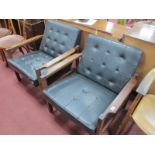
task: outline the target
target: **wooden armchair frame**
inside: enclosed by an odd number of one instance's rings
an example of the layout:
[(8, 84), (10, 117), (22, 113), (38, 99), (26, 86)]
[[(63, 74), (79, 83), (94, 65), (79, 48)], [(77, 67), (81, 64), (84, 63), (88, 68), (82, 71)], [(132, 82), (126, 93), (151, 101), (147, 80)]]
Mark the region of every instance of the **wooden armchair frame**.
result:
[[(121, 91), (118, 95), (105, 111), (99, 116), (97, 125), (96, 134), (101, 134), (101, 132), (107, 128), (115, 117), (115, 116), (123, 106), (128, 98), (130, 94), (133, 90), (135, 87), (137, 83), (137, 74), (134, 74), (136, 75), (132, 77), (126, 85)], [(79, 54), (74, 54), (53, 66), (53, 67), (50, 68), (49, 67), (46, 75), (40, 77), (40, 78), (42, 85), (42, 89), (44, 89), (47, 85), (46, 78), (54, 74), (60, 70), (68, 65), (73, 63), (78, 60), (79, 60), (82, 55), (82, 53), (77, 53)], [(54, 111), (52, 105), (49, 104), (48, 103), (50, 112)]]
[[(51, 68), (48, 67), (55, 67), (56, 64), (69, 56), (77, 52), (78, 52), (79, 48), (78, 44), (75, 48), (72, 48), (64, 53), (53, 59), (47, 63), (40, 66), (35, 70), (36, 74), (39, 84), (41, 90), (42, 90), (44, 85), (45, 85), (45, 80), (43, 79), (42, 81), (40, 77), (41, 75), (41, 70), (43, 69), (47, 69), (47, 72), (50, 72)], [(13, 50), (17, 48), (21, 47), (30, 43), (37, 40), (42, 38), (44, 36), (42, 35), (37, 35), (37, 36), (30, 38), (26, 40), (7, 49), (6, 50), (6, 51)], [(21, 81), (20, 74), (14, 67), (13, 69), (15, 72), (16, 76), (19, 81)], [(11, 58), (11, 54), (9, 57)], [(46, 79), (49, 77), (44, 78)]]

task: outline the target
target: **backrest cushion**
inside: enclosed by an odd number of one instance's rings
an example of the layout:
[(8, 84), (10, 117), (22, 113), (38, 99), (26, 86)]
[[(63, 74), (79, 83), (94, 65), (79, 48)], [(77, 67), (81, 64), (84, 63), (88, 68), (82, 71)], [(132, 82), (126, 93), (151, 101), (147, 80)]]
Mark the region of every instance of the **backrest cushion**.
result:
[(46, 53), (50, 55), (55, 58), (56, 57), (61, 54), (62, 54), (68, 50), (74, 47), (78, 44), (79, 39), (80, 31), (79, 29), (66, 24), (61, 23), (54, 21), (48, 21), (45, 27), (45, 29), (42, 41), (40, 46), (40, 50), (41, 50)]
[(116, 93), (119, 93), (120, 91), (125, 85), (129, 80), (131, 77), (135, 72), (142, 55), (142, 52), (138, 49), (124, 44), (119, 42), (117, 42), (100, 37), (92, 35), (89, 35), (86, 43), (84, 48), (83, 55), (79, 63), (78, 70), (79, 73), (83, 75), (96, 82), (97, 82), (106, 87), (112, 91)]

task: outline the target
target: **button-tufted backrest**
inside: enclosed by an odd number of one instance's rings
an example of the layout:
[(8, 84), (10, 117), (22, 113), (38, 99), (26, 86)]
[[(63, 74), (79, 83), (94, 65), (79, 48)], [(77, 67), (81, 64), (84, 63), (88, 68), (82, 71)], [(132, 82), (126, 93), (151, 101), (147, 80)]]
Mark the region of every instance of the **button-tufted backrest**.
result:
[(41, 50), (46, 53), (52, 56), (52, 57), (56, 57), (61, 54), (62, 54), (68, 50), (74, 47), (78, 44), (79, 40), (80, 31), (79, 29), (66, 24), (61, 23), (54, 21), (48, 21), (45, 27), (45, 29), (42, 41), (40, 46), (40, 50)]
[(83, 55), (79, 63), (78, 70), (79, 73), (101, 84), (114, 92), (119, 93), (120, 91), (125, 85), (129, 80), (131, 77), (135, 72), (142, 55), (142, 52), (138, 49), (124, 44), (119, 42), (117, 42), (103, 38), (97, 36), (91, 35), (89, 35), (89, 36), (86, 43), (84, 48)]

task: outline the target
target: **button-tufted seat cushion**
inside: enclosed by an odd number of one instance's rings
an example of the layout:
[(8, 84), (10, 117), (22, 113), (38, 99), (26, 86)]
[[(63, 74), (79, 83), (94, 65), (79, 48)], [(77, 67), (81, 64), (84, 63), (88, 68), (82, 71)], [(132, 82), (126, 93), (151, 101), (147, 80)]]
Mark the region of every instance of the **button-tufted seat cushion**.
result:
[(99, 114), (103, 112), (111, 102), (116, 96), (116, 93), (113, 92), (104, 87), (103, 87), (99, 84), (79, 74), (74, 74), (70, 76), (59, 82), (51, 87), (48, 87), (45, 91), (44, 89), (44, 93), (48, 98), (50, 100), (52, 99), (53, 103), (55, 103), (60, 109), (65, 111), (80, 123), (85, 124), (86, 127), (91, 131), (95, 131), (98, 118)]
[[(9, 60), (9, 64), (11, 64), (11, 66), (15, 68), (20, 72), (25, 75), (28, 79), (34, 82), (36, 82), (37, 78), (35, 71), (35, 69), (43, 64), (47, 63), (48, 62), (54, 58), (49, 55), (41, 51), (34, 51), (32, 52), (31, 52), (25, 55), (18, 57)], [(44, 73), (44, 70), (43, 71)]]
[[(48, 21), (46, 25), (42, 41), (40, 47), (39, 51), (31, 52), (23, 56), (18, 57), (8, 60), (9, 65), (13, 67), (13, 68), (26, 76), (30, 80), (35, 83), (37, 82), (37, 77), (35, 73), (35, 71), (39, 66), (48, 62), (54, 58), (65, 52), (70, 49), (74, 47), (78, 44), (80, 32), (80, 30), (71, 26), (65, 24), (59, 23), (55, 21)], [(42, 71), (45, 72), (45, 70)]]
[(114, 99), (121, 90), (126, 84), (134, 73), (139, 62), (142, 54), (140, 50), (136, 48), (128, 46), (119, 42), (115, 42), (107, 39), (92, 35), (89, 35), (87, 42), (86, 42), (82, 57), (79, 63), (78, 70), (76, 74), (69, 76), (53, 85), (51, 85), (46, 89), (44, 90), (44, 94), (47, 98), (50, 103), (54, 104), (68, 115), (72, 116), (73, 119), (80, 123), (86, 128), (90, 131), (95, 132), (98, 118), (101, 113), (105, 111), (105, 110)]

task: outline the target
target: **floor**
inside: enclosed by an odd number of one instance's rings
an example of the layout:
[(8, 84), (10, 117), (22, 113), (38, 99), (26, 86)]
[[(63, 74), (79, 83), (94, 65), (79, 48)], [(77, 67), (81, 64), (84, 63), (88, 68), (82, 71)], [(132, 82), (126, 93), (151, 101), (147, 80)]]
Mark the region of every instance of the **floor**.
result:
[[(62, 113), (55, 111), (54, 115), (49, 113), (47, 106), (43, 100), (42, 95), (36, 87), (35, 87), (25, 79), (23, 77), (22, 82), (18, 82), (14, 73), (11, 69), (5, 66), (0, 58), (0, 134), (3, 135), (30, 135), (49, 135), (47, 134), (54, 135), (73, 135), (87, 134), (87, 132), (75, 124), (70, 120), (65, 117)], [(139, 134), (143, 134), (137, 126), (134, 124), (126, 134), (130, 134), (132, 135)], [(107, 131), (102, 134), (107, 134)]]

